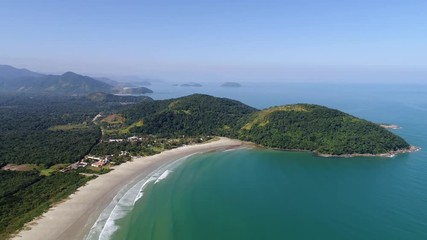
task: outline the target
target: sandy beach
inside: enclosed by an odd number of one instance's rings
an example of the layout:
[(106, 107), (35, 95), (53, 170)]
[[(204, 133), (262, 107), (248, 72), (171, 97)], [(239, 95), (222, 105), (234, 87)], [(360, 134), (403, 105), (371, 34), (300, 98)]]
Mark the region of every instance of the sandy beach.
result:
[(147, 176), (164, 164), (170, 163), (176, 160), (195, 153), (225, 149), (236, 148), (243, 145), (241, 141), (224, 138), (220, 138), (219, 140), (207, 143), (180, 147), (175, 149), (169, 150), (153, 156), (135, 158), (131, 161), (118, 166), (112, 171), (88, 182), (88, 184), (80, 188), (66, 200), (58, 204), (50, 209), (40, 217), (25, 226), (13, 239), (49, 240), (58, 239), (83, 239), (85, 235), (96, 221), (99, 215), (106, 207), (120, 190), (129, 184), (133, 183), (135, 179)]

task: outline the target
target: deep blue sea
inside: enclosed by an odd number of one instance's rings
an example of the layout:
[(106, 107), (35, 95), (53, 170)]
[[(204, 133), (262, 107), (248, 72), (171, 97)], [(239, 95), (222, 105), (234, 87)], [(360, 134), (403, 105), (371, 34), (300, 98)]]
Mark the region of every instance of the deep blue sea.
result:
[[(427, 239), (427, 85), (387, 84), (298, 84), (248, 83), (239, 88), (222, 88), (215, 84), (207, 84), (203, 87), (178, 87), (159, 83), (150, 87), (156, 92), (151, 95), (155, 100), (183, 96), (196, 92), (235, 99), (260, 109), (271, 106), (295, 103), (312, 103), (328, 106), (374, 122), (396, 124), (403, 128), (392, 131), (405, 139), (411, 144), (422, 148), (418, 152), (399, 155), (393, 158), (322, 158), (309, 153), (286, 152), (261, 149), (244, 149), (195, 155), (172, 166), (166, 166), (155, 173), (154, 177), (166, 177), (157, 183), (149, 182), (145, 185), (143, 197), (139, 196), (134, 206), (128, 206), (125, 211), (113, 211), (108, 226), (101, 236), (106, 239), (182, 239), (186, 240), (213, 239)], [(139, 191), (145, 179), (128, 192), (132, 201), (138, 197), (131, 194)]]

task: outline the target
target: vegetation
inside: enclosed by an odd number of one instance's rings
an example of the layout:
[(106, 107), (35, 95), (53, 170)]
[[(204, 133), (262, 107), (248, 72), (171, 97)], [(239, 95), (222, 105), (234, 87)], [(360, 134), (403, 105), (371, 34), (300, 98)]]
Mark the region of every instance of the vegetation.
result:
[(99, 93), (83, 97), (35, 96), (11, 96), (0, 95), (0, 168), (8, 163), (21, 164), (29, 163), (45, 165), (46, 168), (57, 163), (71, 163), (77, 161), (90, 152), (94, 145), (98, 143), (101, 138), (101, 131), (99, 126), (93, 122), (94, 117), (101, 112), (105, 114), (116, 112), (129, 105), (137, 102), (152, 101), (149, 97), (128, 97)]
[(222, 135), (220, 136), (234, 136), (239, 122), (246, 115), (256, 111), (257, 110), (237, 101), (224, 98), (218, 98), (210, 96), (198, 94), (194, 94), (189, 96), (171, 100), (155, 101), (149, 104), (142, 104), (134, 105), (126, 109), (122, 113), (126, 120), (125, 124), (131, 125), (132, 123), (143, 120), (143, 126), (139, 126), (132, 128), (130, 132), (136, 134), (153, 134), (164, 137), (193, 136)]
[(54, 174), (48, 177), (40, 176), (37, 171), (22, 172), (12, 171), (0, 171), (0, 239), (5, 239), (10, 234), (21, 228), (25, 223), (30, 221), (44, 212), (53, 204), (63, 199), (75, 191), (79, 187), (85, 184), (90, 178), (74, 173), (68, 173)]
[(336, 155), (360, 153), (363, 154), (378, 154), (401, 149), (408, 148), (409, 144), (399, 137), (384, 129), (376, 124), (360, 119), (339, 111), (316, 105), (300, 104), (271, 108), (255, 113), (247, 124), (243, 126), (239, 132), (239, 138), (254, 142), (268, 147), (284, 149), (293, 149), (315, 151), (320, 153)]
[(92, 118), (100, 111), (101, 107), (94, 104), (85, 99), (75, 98), (24, 97), (14, 98), (3, 97), (0, 101), (0, 167), (8, 163), (22, 164), (26, 163), (43, 164), (47, 167), (59, 163), (70, 163), (78, 160), (87, 154), (93, 146), (97, 143), (101, 136), (101, 132), (98, 126), (91, 123)]
[(138, 104), (124, 110), (122, 114), (125, 118), (124, 126), (119, 126), (123, 129), (139, 121), (143, 121), (143, 125), (129, 129), (132, 134), (155, 134), (168, 137), (184, 136), (216, 135), (234, 137), (244, 140), (255, 142), (264, 146), (274, 148), (313, 151), (324, 154), (340, 155), (345, 154), (378, 154), (408, 148), (409, 144), (401, 138), (373, 123), (360, 119), (339, 111), (316, 105), (300, 104), (274, 107), (260, 111), (233, 100), (198, 94), (170, 100), (152, 102), (149, 104)]

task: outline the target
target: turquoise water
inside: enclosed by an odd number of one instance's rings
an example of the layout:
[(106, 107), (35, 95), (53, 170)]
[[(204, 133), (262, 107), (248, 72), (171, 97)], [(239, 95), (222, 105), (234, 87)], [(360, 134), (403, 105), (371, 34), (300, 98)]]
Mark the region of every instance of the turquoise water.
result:
[[(385, 86), (375, 85), (343, 85), (317, 86), (296, 84), (263, 90), (250, 88), (236, 90), (232, 93), (219, 89), (206, 93), (237, 98), (244, 102), (260, 108), (272, 105), (300, 102), (318, 103), (339, 109), (372, 121), (398, 124), (404, 128), (394, 131), (412, 144), (423, 148), (419, 152), (399, 155), (393, 158), (321, 158), (311, 154), (257, 149), (243, 149), (231, 151), (210, 153), (192, 156), (157, 183), (151, 182), (144, 188), (144, 194), (124, 216), (114, 222), (118, 228), (111, 239), (183, 239), (188, 240), (197, 239), (427, 239), (427, 151), (427, 125), (427, 88), (421, 85), (408, 86), (404, 85)], [(178, 95), (182, 93), (171, 92), (161, 96)]]

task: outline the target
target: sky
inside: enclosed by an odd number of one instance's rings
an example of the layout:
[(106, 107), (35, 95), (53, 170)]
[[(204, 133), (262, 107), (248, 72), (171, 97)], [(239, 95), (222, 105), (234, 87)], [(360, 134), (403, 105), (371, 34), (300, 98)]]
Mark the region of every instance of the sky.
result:
[(0, 0), (0, 63), (46, 73), (59, 73), (70, 71), (85, 74), (104, 76), (132, 75), (177, 81), (221, 81), (225, 80), (248, 81), (374, 81), (427, 81), (427, 0), (308, 0), (280, 1), (258, 0), (169, 0), (133, 1), (85, 0), (62, 1), (40, 0)]

